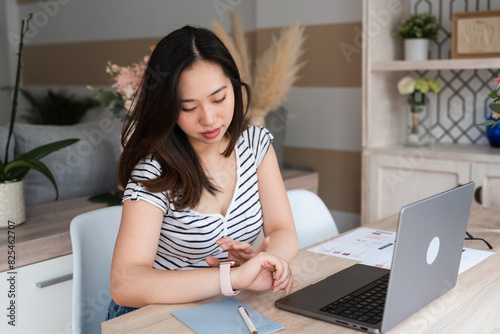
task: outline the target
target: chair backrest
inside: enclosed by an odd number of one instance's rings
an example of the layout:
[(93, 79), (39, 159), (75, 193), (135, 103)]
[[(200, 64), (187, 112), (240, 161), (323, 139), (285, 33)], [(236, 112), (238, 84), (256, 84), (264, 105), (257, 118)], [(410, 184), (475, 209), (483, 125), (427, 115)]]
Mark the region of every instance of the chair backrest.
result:
[(308, 190), (300, 189), (288, 190), (287, 193), (291, 207), (293, 217), (298, 236), (299, 245), (299, 249), (330, 238), (339, 234), (339, 232), (334, 220), (329, 210), (319, 196)]
[(121, 219), (122, 206), (113, 206), (88, 212), (75, 217), (70, 223), (70, 232), (73, 251), (73, 293), (72, 312), (73, 334), (101, 333), (101, 324), (106, 318), (108, 306), (111, 300), (110, 287), (110, 273), (113, 251)]

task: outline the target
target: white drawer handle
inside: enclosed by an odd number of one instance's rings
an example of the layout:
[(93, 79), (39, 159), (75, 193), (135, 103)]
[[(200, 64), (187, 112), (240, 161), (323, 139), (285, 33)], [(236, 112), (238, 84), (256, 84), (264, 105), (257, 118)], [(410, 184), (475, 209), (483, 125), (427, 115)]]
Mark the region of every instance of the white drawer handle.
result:
[(38, 288), (42, 288), (72, 279), (73, 277), (73, 273), (69, 274), (58, 277), (44, 281), (36, 283), (36, 285)]

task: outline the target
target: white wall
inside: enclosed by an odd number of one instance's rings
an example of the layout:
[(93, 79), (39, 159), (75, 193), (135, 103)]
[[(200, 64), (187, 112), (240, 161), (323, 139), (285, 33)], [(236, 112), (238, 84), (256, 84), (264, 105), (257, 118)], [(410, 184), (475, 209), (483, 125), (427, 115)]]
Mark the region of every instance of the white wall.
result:
[(20, 16), (25, 15), (30, 12), (35, 13), (34, 24), (38, 29), (29, 42), (33, 44), (44, 44), (141, 38), (165, 36), (168, 32), (187, 24), (209, 27), (214, 19), (219, 20), (226, 28), (230, 28), (229, 19), (229, 10), (235, 8), (240, 15), (244, 26), (246, 30), (253, 30), (255, 26), (255, 5), (253, 0), (222, 0), (210, 1), (188, 0), (105, 0), (87, 0), (83, 1), (67, 0), (50, 0), (46, 3), (37, 2), (20, 6)]
[[(289, 93), (285, 105), (289, 113), (289, 122), (284, 146), (354, 151), (361, 151), (361, 87), (294, 87)], [(286, 26), (298, 22), (304, 25), (332, 24), (362, 21), (362, 0), (313, 0), (309, 1), (293, 0), (257, 0), (256, 9), (257, 29)], [(329, 36), (325, 36), (326, 41)]]
[(257, 0), (256, 8), (257, 14), (257, 28), (263, 28), (278, 27), (290, 25), (298, 21), (304, 25), (312, 25), (333, 23), (360, 22), (362, 13), (362, 0), (310, 0), (306, 1), (296, 0)]

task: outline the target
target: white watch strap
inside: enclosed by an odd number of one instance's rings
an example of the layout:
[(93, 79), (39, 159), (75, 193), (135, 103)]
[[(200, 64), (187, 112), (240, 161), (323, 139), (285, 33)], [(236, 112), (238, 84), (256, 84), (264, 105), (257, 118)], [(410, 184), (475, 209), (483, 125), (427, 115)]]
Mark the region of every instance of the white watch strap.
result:
[(219, 273), (221, 293), (226, 296), (232, 296), (236, 295), (241, 291), (239, 290), (233, 291), (231, 284), (230, 275), (230, 273), (231, 263), (227, 262), (223, 262), (219, 265), (220, 269)]

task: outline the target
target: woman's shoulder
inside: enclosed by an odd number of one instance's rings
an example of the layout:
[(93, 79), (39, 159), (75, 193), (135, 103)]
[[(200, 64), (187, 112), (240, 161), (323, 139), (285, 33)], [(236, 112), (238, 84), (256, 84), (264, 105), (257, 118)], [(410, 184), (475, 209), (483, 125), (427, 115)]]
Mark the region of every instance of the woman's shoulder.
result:
[(272, 141), (273, 137), (270, 131), (264, 127), (260, 126), (251, 125), (245, 130), (244, 130), (240, 137), (240, 140), (243, 140), (252, 143), (256, 141), (260, 141), (264, 138), (268, 139)]
[(260, 163), (267, 152), (269, 147), (273, 141), (273, 137), (269, 130), (263, 127), (259, 126), (249, 126), (242, 134), (240, 138), (240, 142), (238, 144), (238, 148), (244, 145), (253, 156), (255, 160), (257, 168), (260, 164)]
[(135, 167), (132, 173), (137, 175), (138, 173), (143, 175), (142, 176), (150, 175), (148, 176), (152, 177), (157, 177), (161, 175), (161, 167), (158, 161), (151, 155), (141, 160)]

